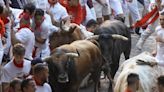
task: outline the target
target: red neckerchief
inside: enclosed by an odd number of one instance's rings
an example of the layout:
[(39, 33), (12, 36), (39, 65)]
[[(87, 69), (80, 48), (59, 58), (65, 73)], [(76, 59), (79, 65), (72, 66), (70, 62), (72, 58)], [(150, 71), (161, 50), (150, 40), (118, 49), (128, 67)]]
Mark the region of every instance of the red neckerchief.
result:
[(18, 32), (23, 28), (27, 28), (31, 30), (30, 26), (28, 25), (23, 25), (25, 26), (20, 26), (22, 27), (18, 28)]
[(18, 32), (19, 31), (23, 28), (27, 28), (31, 30), (32, 32), (32, 30), (30, 26), (30, 19), (26, 20), (23, 16), (22, 19), (25, 19), (23, 21), (28, 23), (21, 24), (20, 28), (18, 28)]
[(38, 23), (35, 22), (35, 27), (36, 25), (35, 29), (37, 29), (40, 33), (41, 31), (41, 27), (40, 27), (43, 22), (45, 18), (43, 15), (42, 20), (42, 22)]
[(14, 58), (13, 62), (15, 66), (19, 68), (23, 68), (23, 65), (24, 61), (21, 62), (23, 63), (17, 64), (17, 63)]
[[(143, 27), (143, 28), (146, 28), (150, 24), (153, 23), (159, 17), (159, 11), (158, 11), (158, 7), (156, 6), (155, 8), (145, 15), (141, 20), (138, 21), (132, 26), (132, 28), (136, 28), (136, 27)], [(148, 20), (151, 19), (151, 21)], [(152, 19), (151, 18), (152, 18)], [(148, 22), (148, 23), (147, 23)]]
[(125, 92), (133, 92), (128, 88), (126, 88)]
[(39, 79), (34, 77), (36, 76), (33, 76), (33, 80), (34, 79), (37, 86), (43, 86), (43, 84), (37, 80)]
[(3, 37), (5, 33), (5, 26), (3, 21), (0, 17), (0, 33), (1, 37)]
[(4, 23), (5, 24), (9, 23), (9, 19), (7, 17), (3, 17), (2, 15), (1, 19)]

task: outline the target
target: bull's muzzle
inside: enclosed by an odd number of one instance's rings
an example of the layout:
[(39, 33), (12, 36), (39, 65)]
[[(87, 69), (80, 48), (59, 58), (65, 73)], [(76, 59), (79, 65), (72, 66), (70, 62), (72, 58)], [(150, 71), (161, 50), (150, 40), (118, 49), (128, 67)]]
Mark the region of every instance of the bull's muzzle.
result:
[(65, 83), (69, 82), (68, 74), (66, 73), (61, 73), (63, 74), (59, 74), (58, 78), (58, 82), (61, 83)]

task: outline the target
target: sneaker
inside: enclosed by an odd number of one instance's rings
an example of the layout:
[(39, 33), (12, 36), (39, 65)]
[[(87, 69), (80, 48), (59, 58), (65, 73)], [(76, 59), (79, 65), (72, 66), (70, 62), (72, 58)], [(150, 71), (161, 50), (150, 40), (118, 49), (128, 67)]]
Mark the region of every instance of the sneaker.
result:
[(138, 26), (136, 29), (135, 27), (135, 32), (137, 35), (141, 35), (140, 30), (140, 28)]

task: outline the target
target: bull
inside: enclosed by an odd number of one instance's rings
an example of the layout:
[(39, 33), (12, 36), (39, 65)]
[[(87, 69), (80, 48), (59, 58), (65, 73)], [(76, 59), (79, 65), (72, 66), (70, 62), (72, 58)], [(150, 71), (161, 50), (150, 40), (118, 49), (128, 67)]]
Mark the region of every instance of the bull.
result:
[[(94, 31), (94, 35), (96, 35), (91, 37), (93, 38), (96, 39), (100, 45), (100, 47), (102, 54), (107, 62), (106, 66), (107, 70), (106, 68), (108, 74), (106, 75), (109, 75), (109, 70), (112, 72), (110, 73), (113, 79), (114, 77), (114, 76), (117, 70), (118, 70), (120, 57), (122, 53), (124, 54), (125, 58), (125, 59), (129, 59), (130, 54), (131, 50), (131, 37), (130, 32), (127, 26), (123, 23), (117, 20), (112, 20), (114, 21), (107, 20), (109, 21), (106, 21), (100, 25), (100, 27), (95, 30)], [(115, 39), (111, 38), (110, 34), (111, 36), (112, 34), (116, 34), (124, 36), (124, 38), (126, 37), (127, 39)], [(105, 36), (94, 37), (97, 36), (98, 35), (103, 35)]]
[[(114, 79), (115, 83), (114, 92), (125, 92), (125, 90), (127, 87), (127, 80), (126, 82), (127, 76), (131, 73), (135, 73), (139, 75), (140, 84), (139, 85), (139, 90), (138, 88), (137, 92), (158, 92), (157, 85), (157, 78), (161, 75), (163, 75), (164, 68), (160, 66), (156, 66), (152, 67), (146, 64), (147, 63), (152, 62), (156, 62), (155, 56), (154, 58), (150, 53), (146, 52), (144, 52), (140, 54), (139, 55), (129, 59), (124, 62), (123, 63), (119, 68), (116, 74)], [(141, 65), (136, 62), (141, 61), (147, 62), (143, 65)]]
[(74, 41), (77, 40), (81, 40), (85, 38), (85, 36), (81, 30), (80, 26), (74, 23), (68, 23), (70, 24), (66, 23), (64, 24), (62, 20), (60, 23), (60, 30), (56, 32), (51, 33), (49, 37), (49, 41), (50, 45), (49, 46), (51, 51), (57, 47), (58, 47), (65, 44), (69, 44)]
[(75, 41), (70, 44), (66, 44), (58, 47), (52, 51), (51, 56), (43, 60), (46, 62), (47, 62), (49, 69), (49, 82), (52, 88), (53, 92), (78, 92), (80, 84), (87, 74), (91, 73), (91, 78), (93, 79), (94, 83), (94, 92), (97, 92), (98, 90), (98, 85), (100, 76), (101, 68), (103, 64), (103, 60), (100, 49), (93, 43), (87, 40), (78, 40), (80, 41)]

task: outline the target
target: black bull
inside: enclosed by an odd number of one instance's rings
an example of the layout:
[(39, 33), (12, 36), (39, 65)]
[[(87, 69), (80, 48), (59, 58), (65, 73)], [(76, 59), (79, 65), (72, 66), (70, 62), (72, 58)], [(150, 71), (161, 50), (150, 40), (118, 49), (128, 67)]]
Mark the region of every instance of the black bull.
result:
[[(100, 76), (101, 68), (103, 64), (103, 60), (100, 49), (94, 44), (91, 42), (87, 40), (82, 40), (78, 41), (74, 41), (73, 43), (60, 46), (53, 50), (51, 55), (49, 58), (43, 59), (48, 63), (49, 71), (49, 82), (53, 91), (54, 92), (78, 92), (78, 91), (80, 84), (87, 74), (91, 73), (91, 77), (93, 80), (95, 84), (94, 88), (95, 86), (94, 92), (97, 92), (98, 88), (98, 85)], [(77, 58), (74, 58), (75, 57)]]
[(108, 69), (106, 70), (110, 70), (111, 68), (111, 75), (113, 78), (115, 74), (117, 70), (118, 70), (120, 57), (122, 53), (124, 53), (125, 59), (129, 59), (130, 54), (131, 50), (131, 37), (128, 27), (123, 23), (119, 21), (115, 20), (113, 21), (106, 21), (102, 24), (101, 24), (99, 28), (94, 31), (94, 34), (97, 35), (104, 35), (117, 34), (127, 37), (128, 39), (127, 41), (119, 39), (113, 39), (108, 37), (110, 36), (99, 36), (99, 38), (97, 40), (100, 46), (101, 51), (107, 62), (107, 64), (106, 64)]

